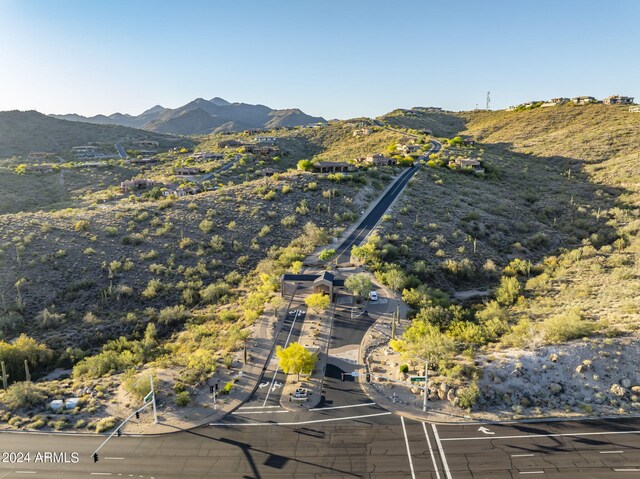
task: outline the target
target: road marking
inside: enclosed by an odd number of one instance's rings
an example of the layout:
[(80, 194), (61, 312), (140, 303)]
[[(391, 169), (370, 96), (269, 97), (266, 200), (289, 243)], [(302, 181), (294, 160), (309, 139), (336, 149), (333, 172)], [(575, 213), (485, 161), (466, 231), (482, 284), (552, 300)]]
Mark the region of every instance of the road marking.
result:
[(634, 430), (630, 431), (621, 431), (599, 432), (577, 433), (564, 433), (542, 434), (519, 435), (505, 436), (466, 437), (452, 438), (444, 438), (440, 441), (456, 441), (479, 440), (489, 440), (512, 439), (532, 438), (549, 437), (579, 437), (583, 436), (606, 435), (635, 434), (640, 434), (640, 430)]
[(108, 476), (112, 475), (112, 473), (104, 472), (92, 472), (91, 475), (104, 475)]
[(431, 424), (440, 454), (443, 464), (444, 469), (447, 479), (452, 479), (452, 477), (448, 464), (438, 432), (435, 424)]
[(532, 457), (536, 454), (530, 453), (532, 454), (512, 454), (511, 457)]
[(544, 474), (544, 471), (520, 471), (519, 474), (523, 475), (528, 474)]
[(412, 460), (411, 453), (408, 440), (405, 424), (403, 416), (400, 416), (405, 442), (411, 471), (412, 479), (416, 479), (415, 473)]
[(430, 440), (429, 436), (428, 435), (426, 427), (426, 423), (422, 422), (423, 429), (426, 437), (432, 461), (434, 465), (435, 470), (437, 479), (440, 479), (440, 475), (438, 470), (438, 466), (436, 462), (435, 457)]
[(481, 432), (486, 435), (495, 435), (495, 432), (490, 431), (489, 429), (483, 426), (482, 426), (478, 428), (478, 431)]
[(342, 421), (351, 420), (389, 415), (394, 414), (390, 412), (382, 412), (384, 413), (369, 414), (367, 415), (353, 416), (341, 418), (332, 418), (306, 421), (281, 423), (273, 422), (246, 423), (242, 424), (228, 423), (209, 423), (209, 426), (224, 426), (228, 427), (249, 426), (293, 426), (329, 422)]
[(636, 472), (640, 471), (640, 468), (631, 468), (627, 469), (612, 469), (616, 472)]
[(600, 454), (622, 454), (625, 452), (621, 450), (616, 450), (618, 451), (600, 451)]
[(15, 471), (17, 475), (18, 474), (36, 474), (36, 471)]
[(125, 460), (125, 458), (123, 457), (106, 457), (103, 459), (108, 460)]
[(286, 413), (290, 411), (286, 410), (271, 410), (265, 411), (263, 410), (257, 411), (253, 410), (255, 411), (238, 411), (230, 413), (233, 415), (248, 414), (262, 414), (281, 413)]
[(259, 409), (278, 408), (282, 407), (278, 405), (273, 405), (271, 406), (244, 406), (239, 408), (238, 410), (253, 409)]
[(318, 411), (329, 410), (338, 409), (351, 408), (369, 406), (376, 405), (375, 401), (374, 402), (359, 404), (351, 405), (347, 405), (331, 407), (315, 408), (309, 409), (309, 411)]
[[(276, 380), (277, 374), (279, 370), (279, 365), (275, 371), (272, 381), (262, 406), (266, 406), (268, 399), (270, 394), (273, 389), (273, 386)], [(296, 314), (290, 328), (290, 330), (285, 343), (284, 348), (287, 347), (297, 319), (301, 312), (301, 310), (297, 310)]]

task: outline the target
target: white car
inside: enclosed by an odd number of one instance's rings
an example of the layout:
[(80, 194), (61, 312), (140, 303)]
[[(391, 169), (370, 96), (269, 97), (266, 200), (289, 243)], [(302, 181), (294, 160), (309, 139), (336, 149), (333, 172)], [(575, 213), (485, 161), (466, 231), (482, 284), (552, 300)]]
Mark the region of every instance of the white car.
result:
[(376, 301), (378, 300), (378, 296), (376, 291), (371, 291), (369, 294), (369, 299), (372, 301)]

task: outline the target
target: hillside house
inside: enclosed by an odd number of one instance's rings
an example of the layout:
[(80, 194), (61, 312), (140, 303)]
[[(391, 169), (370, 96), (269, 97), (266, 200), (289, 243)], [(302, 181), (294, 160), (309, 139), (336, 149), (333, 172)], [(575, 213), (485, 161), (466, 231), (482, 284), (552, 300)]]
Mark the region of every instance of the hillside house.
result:
[(550, 100), (542, 104), (541, 107), (552, 107), (568, 103), (571, 99), (563, 97), (559, 97), (557, 98), (553, 98)]
[(475, 146), (476, 142), (474, 139), (470, 138), (464, 138), (463, 141), (463, 145), (466, 146)]
[(467, 158), (460, 158), (449, 162), (449, 167), (454, 169), (461, 170), (471, 170), (477, 174), (483, 174), (485, 171), (480, 161), (475, 159)]
[(238, 148), (244, 145), (240, 142), (236, 140), (230, 139), (232, 140), (225, 140), (218, 142), (218, 147), (221, 148)]
[(205, 152), (194, 153), (193, 158), (196, 160), (201, 160), (205, 161), (210, 160), (220, 160), (224, 159), (224, 154), (221, 153)]
[(602, 102), (608, 105), (620, 104), (625, 105), (629, 105), (633, 104), (634, 100), (634, 97), (630, 97), (617, 95), (611, 95), (613, 96), (606, 97)]
[(44, 165), (34, 165), (26, 166), (25, 168), (25, 172), (29, 173), (44, 174), (53, 173), (54, 170), (52, 165), (46, 165), (42, 164)]
[(264, 168), (261, 172), (265, 177), (269, 177), (273, 176), (276, 172), (276, 170), (271, 168)]
[(338, 290), (344, 287), (345, 277), (343, 276), (339, 276), (335, 273), (327, 271), (324, 271), (319, 274), (292, 274), (288, 273), (281, 276), (281, 286), (280, 290), (283, 297), (285, 293), (285, 284), (290, 282), (301, 283), (313, 283), (314, 291), (316, 293), (321, 293), (329, 295), (332, 302), (336, 301)]
[(161, 194), (166, 197), (183, 197), (191, 195), (195, 195), (203, 191), (203, 188), (199, 185), (183, 185), (177, 186), (174, 184), (168, 184)]
[(190, 176), (197, 175), (201, 173), (201, 170), (197, 168), (181, 167), (174, 169), (174, 175), (177, 176)]
[(272, 158), (280, 153), (280, 148), (273, 146), (261, 146), (254, 148), (253, 153), (258, 156), (262, 158)]
[(158, 141), (146, 140), (138, 140), (131, 143), (136, 147), (149, 148), (157, 148), (159, 147), (159, 143)]
[(409, 155), (417, 153), (422, 147), (422, 145), (412, 144), (397, 144), (396, 149), (400, 152), (406, 154), (404, 155)]
[(578, 96), (580, 97), (575, 97), (571, 99), (572, 102), (576, 104), (581, 105), (593, 103), (597, 102), (596, 98), (589, 96)]
[(629, 109), (630, 112), (639, 112), (640, 114), (640, 106), (631, 106)]
[(265, 145), (274, 145), (276, 144), (278, 139), (277, 137), (265, 136), (258, 136), (253, 139), (254, 142), (258, 144)]
[(397, 160), (394, 158), (386, 156), (380, 153), (376, 153), (365, 157), (359, 157), (354, 160), (356, 164), (367, 164), (377, 166), (392, 166), (397, 164)]
[(130, 164), (135, 165), (139, 165), (154, 164), (159, 162), (160, 161), (156, 158), (151, 158), (148, 157), (144, 158), (134, 158), (130, 160), (129, 161)]
[(369, 136), (372, 132), (372, 130), (368, 128), (361, 128), (353, 131), (352, 136), (355, 137), (362, 137)]
[(76, 146), (72, 148), (72, 153), (76, 159), (94, 159), (97, 155), (97, 146)]
[(313, 164), (314, 172), (317, 173), (325, 173), (348, 172), (356, 170), (353, 165), (349, 163), (343, 162), (337, 162), (321, 161)]
[(161, 187), (165, 185), (161, 182), (156, 181), (149, 179), (144, 178), (140, 179), (125, 180), (121, 182), (120, 187), (121, 191), (125, 192), (130, 191), (150, 189), (156, 187)]

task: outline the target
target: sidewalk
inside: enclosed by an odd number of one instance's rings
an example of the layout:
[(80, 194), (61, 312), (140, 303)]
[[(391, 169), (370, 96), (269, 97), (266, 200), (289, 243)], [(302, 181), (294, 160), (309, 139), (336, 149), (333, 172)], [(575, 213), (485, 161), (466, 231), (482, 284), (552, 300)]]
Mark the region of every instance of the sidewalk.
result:
[[(158, 411), (158, 423), (154, 424), (149, 421), (150, 414), (144, 413), (144, 420), (139, 421), (131, 420), (122, 430), (128, 434), (160, 434), (190, 429), (218, 421), (241, 406), (258, 388), (259, 381), (267, 367), (270, 360), (275, 338), (279, 333), (283, 325), (286, 315), (294, 296), (292, 295), (286, 308), (282, 307), (277, 319), (273, 316), (273, 310), (267, 311), (260, 316), (250, 337), (247, 342), (248, 361), (234, 370), (235, 384), (228, 395), (218, 395), (215, 406), (213, 404), (213, 397), (210, 393), (210, 385), (216, 384), (216, 374), (205, 385), (199, 386), (199, 393), (192, 398), (201, 405), (176, 410), (176, 414), (165, 410), (159, 404)], [(242, 351), (239, 357), (242, 361)]]
[[(319, 315), (312, 314), (308, 310), (298, 342), (311, 351), (317, 352), (318, 360), (313, 373), (309, 376), (301, 376), (301, 381), (297, 380), (297, 374), (288, 374), (286, 380), (280, 400), (280, 405), (285, 409), (292, 411), (308, 410), (316, 407), (321, 402), (324, 378), (328, 356), (328, 348), (332, 333), (335, 304), (333, 304), (330, 309)], [(307, 390), (307, 397), (296, 398), (295, 393), (297, 388), (303, 388)]]

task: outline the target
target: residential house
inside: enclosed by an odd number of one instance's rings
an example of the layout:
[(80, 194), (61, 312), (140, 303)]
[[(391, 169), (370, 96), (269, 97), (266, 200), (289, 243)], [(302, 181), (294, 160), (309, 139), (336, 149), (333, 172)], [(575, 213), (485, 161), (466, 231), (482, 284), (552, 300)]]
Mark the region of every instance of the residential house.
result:
[(204, 152), (194, 153), (193, 158), (197, 160), (220, 160), (224, 159), (224, 154), (220, 153)]
[(236, 140), (230, 139), (232, 140), (225, 140), (218, 142), (218, 147), (221, 148), (238, 148), (244, 145), (240, 142)]
[(45, 174), (52, 173), (54, 170), (52, 165), (49, 165), (43, 164), (41, 165), (34, 165), (26, 166), (25, 168), (25, 172), (30, 173)]
[(629, 109), (630, 112), (639, 112), (640, 114), (640, 106), (631, 106)]
[(276, 144), (278, 139), (277, 137), (265, 136), (258, 136), (253, 139), (254, 142), (258, 144), (265, 145), (274, 145)]
[(356, 170), (353, 165), (349, 163), (345, 162), (337, 162), (321, 161), (313, 164), (314, 172), (319, 173), (325, 173), (348, 172)]
[(277, 171), (275, 169), (269, 168), (265, 168), (260, 172), (266, 177), (270, 177), (274, 175)]
[(409, 155), (417, 153), (422, 147), (422, 145), (414, 144), (398, 144), (396, 147), (398, 151), (404, 153), (405, 155)]
[(194, 195), (199, 193), (203, 191), (202, 185), (183, 185), (177, 186), (173, 184), (166, 185), (166, 189), (162, 191), (163, 196), (168, 197), (172, 196), (177, 197), (184, 197), (190, 195)]
[(376, 166), (391, 166), (397, 164), (397, 160), (394, 158), (386, 156), (380, 153), (376, 153), (365, 157), (359, 157), (354, 160), (356, 164), (368, 164)]
[(613, 96), (606, 97), (602, 102), (608, 105), (618, 104), (629, 105), (633, 104), (635, 98), (631, 97), (616, 95), (611, 95)]
[(158, 153), (157, 152), (156, 150), (148, 150), (142, 149), (144, 150), (137, 150), (138, 154), (142, 156), (152, 156)]
[(449, 161), (449, 167), (460, 170), (471, 170), (477, 174), (483, 174), (485, 171), (482, 166), (481, 162), (475, 159), (467, 158), (459, 158), (454, 161)]
[(132, 142), (132, 144), (137, 147), (152, 148), (157, 148), (159, 147), (159, 143), (158, 141), (146, 140), (139, 140)]
[(155, 158), (150, 158), (146, 157), (148, 158), (134, 158), (130, 160), (129, 161), (130, 164), (135, 165), (140, 165), (153, 164), (159, 162), (159, 159)]
[(128, 180), (121, 182), (120, 187), (123, 192), (129, 191), (149, 189), (155, 187), (160, 187), (165, 185), (161, 182), (160, 182), (144, 178), (140, 179), (136, 179)]
[(354, 130), (352, 134), (353, 137), (360, 137), (369, 136), (372, 132), (372, 130), (368, 128), (360, 128), (355, 130)]
[(278, 147), (270, 146), (261, 146), (253, 149), (253, 153), (258, 156), (264, 158), (272, 158), (280, 153), (280, 149)]
[(174, 175), (177, 176), (190, 176), (197, 175), (201, 173), (201, 170), (197, 168), (180, 167), (174, 169)]
[(76, 159), (94, 159), (97, 155), (97, 146), (76, 146), (72, 148), (72, 152)]
[(597, 102), (596, 98), (589, 96), (578, 96), (580, 97), (575, 97), (571, 99), (572, 102), (576, 104), (582, 105)]

